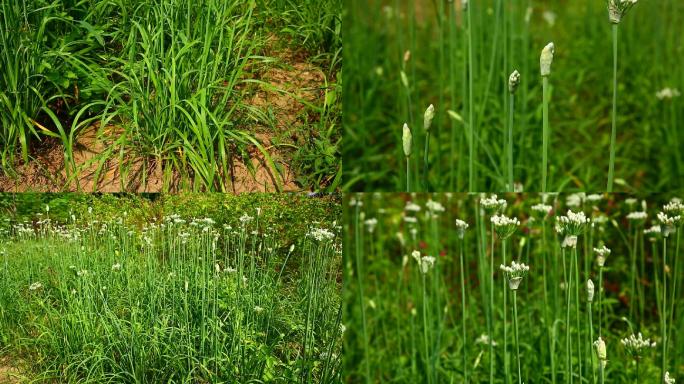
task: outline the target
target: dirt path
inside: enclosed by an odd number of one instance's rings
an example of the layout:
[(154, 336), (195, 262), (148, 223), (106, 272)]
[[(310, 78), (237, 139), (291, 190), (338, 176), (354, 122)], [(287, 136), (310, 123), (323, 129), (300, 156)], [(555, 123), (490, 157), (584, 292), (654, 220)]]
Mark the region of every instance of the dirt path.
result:
[(21, 383), (25, 376), (21, 375), (18, 369), (10, 364), (10, 360), (7, 358), (0, 358), (0, 384), (10, 384)]

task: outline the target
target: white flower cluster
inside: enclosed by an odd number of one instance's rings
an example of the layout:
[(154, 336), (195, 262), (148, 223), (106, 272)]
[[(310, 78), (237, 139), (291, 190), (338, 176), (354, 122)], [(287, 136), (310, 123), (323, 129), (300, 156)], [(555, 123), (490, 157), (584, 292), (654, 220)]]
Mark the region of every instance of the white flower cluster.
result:
[(646, 219), (647, 217), (647, 213), (642, 211), (633, 211), (635, 212), (630, 212), (626, 217), (628, 220), (633, 221), (642, 221)]
[(458, 234), (459, 238), (462, 239), (464, 238), (465, 231), (469, 226), (465, 221), (458, 219), (455, 220), (455, 224)]
[(628, 11), (636, 4), (638, 0), (608, 0), (608, 5), (609, 21), (614, 24), (619, 24), (621, 20)]
[(624, 346), (629, 354), (636, 358), (640, 357), (642, 354), (642, 350), (649, 348), (655, 348), (656, 346), (655, 340), (652, 343), (650, 339), (645, 339), (644, 341), (642, 334), (639, 332), (637, 337), (633, 334), (628, 337), (621, 340), (622, 345)]
[(522, 279), (528, 274), (529, 270), (529, 266), (523, 263), (519, 263), (512, 261), (510, 266), (500, 265), (500, 269), (503, 271), (507, 278), (509, 283), (509, 288), (513, 290), (517, 290)]
[(506, 200), (502, 199), (498, 199), (497, 195), (494, 194), (489, 197), (484, 197), (480, 199), (480, 203), (485, 210), (494, 211), (499, 211), (504, 209), (507, 205)]
[(564, 238), (562, 243), (561, 246), (563, 248), (575, 248), (577, 244), (577, 236), (571, 235), (569, 235)]
[(42, 283), (38, 282), (34, 282), (29, 286), (29, 290), (31, 291), (35, 291), (41, 289), (43, 287)]
[(516, 218), (510, 218), (504, 215), (496, 215), (491, 217), (491, 222), (494, 226), (495, 230), (501, 239), (505, 239), (511, 236), (515, 231), (520, 224), (520, 221)]
[(678, 89), (674, 89), (668, 87), (656, 92), (656, 97), (660, 100), (668, 99), (668, 100), (681, 96), (681, 94)]
[(649, 235), (659, 235), (661, 232), (661, 227), (658, 225), (654, 225), (650, 227), (645, 229), (644, 230), (644, 234)]
[(420, 205), (416, 204), (411, 201), (408, 201), (405, 206), (405, 211), (413, 212), (417, 212), (421, 211), (421, 209)]
[(606, 257), (611, 253), (611, 250), (609, 249), (604, 245), (598, 248), (594, 248), (594, 252), (596, 253), (597, 257), (597, 263), (599, 267), (603, 267), (605, 264)]
[(368, 232), (372, 234), (378, 222), (376, 218), (371, 218), (366, 220), (365, 221), (364, 223), (367, 227)]
[(570, 207), (577, 207), (581, 206), (586, 198), (586, 193), (582, 192), (578, 192), (580, 193), (574, 193), (570, 195), (566, 198), (566, 204)]
[(488, 336), (490, 335), (485, 334), (481, 334), (475, 341), (476, 344), (481, 344), (488, 345), (491, 343), (492, 346), (496, 346), (499, 344)]
[(445, 207), (440, 203), (432, 200), (428, 200), (426, 203), (426, 207), (431, 215), (431, 217), (436, 217), (438, 213), (445, 212)]
[(673, 199), (665, 205), (663, 207), (663, 211), (667, 213), (667, 214), (676, 215), (680, 215), (684, 213), (684, 205), (681, 201), (677, 199)]
[(669, 371), (666, 371), (664, 375), (664, 384), (675, 384), (675, 379), (671, 377), (670, 376)]
[(310, 231), (307, 235), (312, 237), (316, 240), (318, 241), (331, 240), (335, 237), (334, 233), (324, 228), (315, 228)]
[(576, 213), (568, 209), (566, 216), (559, 216), (557, 219), (558, 224), (561, 231), (566, 234), (575, 236), (579, 235), (584, 231), (585, 227), (589, 220), (582, 211)]
[(550, 205), (544, 204), (543, 203), (539, 203), (531, 206), (532, 211), (543, 213), (544, 215), (548, 215), (551, 211), (554, 208)]

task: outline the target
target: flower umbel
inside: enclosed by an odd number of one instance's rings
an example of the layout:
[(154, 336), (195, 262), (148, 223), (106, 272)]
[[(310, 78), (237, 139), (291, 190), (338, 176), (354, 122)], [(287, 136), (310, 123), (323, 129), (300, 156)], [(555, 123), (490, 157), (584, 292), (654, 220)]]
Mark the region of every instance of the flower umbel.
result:
[(599, 267), (603, 267), (605, 264), (606, 257), (611, 253), (611, 250), (606, 247), (605, 248), (605, 245), (598, 248), (594, 248), (594, 251), (596, 254), (597, 263)]
[(504, 273), (509, 283), (509, 288), (512, 290), (517, 290), (523, 278), (528, 274), (529, 270), (529, 266), (523, 263), (519, 263), (512, 261), (510, 266), (501, 265), (500, 268)]
[(621, 342), (625, 347), (627, 351), (633, 358), (638, 359), (643, 356), (642, 351), (648, 348), (655, 348), (656, 344), (653, 340), (653, 342), (649, 339), (644, 340), (642, 334), (639, 332), (637, 337), (633, 334), (628, 337), (621, 340)]
[(512, 235), (520, 224), (520, 221), (516, 218), (510, 218), (504, 215), (495, 215), (490, 219), (498, 236), (502, 239), (506, 239)]
[(576, 213), (568, 210), (566, 216), (559, 216), (557, 220), (559, 227), (564, 234), (569, 235), (577, 236), (583, 233), (589, 220), (582, 211)]

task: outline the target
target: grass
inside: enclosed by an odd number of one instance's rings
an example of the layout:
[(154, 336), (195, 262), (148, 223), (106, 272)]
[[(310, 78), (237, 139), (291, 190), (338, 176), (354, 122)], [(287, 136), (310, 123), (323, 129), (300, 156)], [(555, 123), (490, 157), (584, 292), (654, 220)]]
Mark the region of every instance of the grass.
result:
[[(41, 216), (34, 216), (34, 223), (9, 219), (1, 230), (0, 336), (3, 356), (26, 363), (26, 376), (37, 381), (84, 382), (248, 382), (341, 383), (341, 343), (343, 331), (339, 278), (340, 248), (334, 216), (316, 224), (302, 220), (308, 231), (293, 241), (274, 230), (279, 221), (273, 220), (267, 204), (239, 212), (233, 211), (229, 223), (208, 217), (194, 218), (174, 213), (164, 198), (140, 204), (123, 199), (137, 210), (108, 217), (100, 207), (115, 208), (94, 198), (96, 208), (63, 221), (52, 218), (64, 215), (58, 208), (40, 205)], [(252, 201), (250, 197), (222, 200), (232, 205)]]
[[(430, 152), (423, 152), (428, 137), (414, 128), (415, 156), (410, 167), (417, 171), (427, 155), (428, 175), (419, 174), (417, 180), (428, 179), (430, 188), (417, 184), (415, 191), (474, 192), (511, 190), (508, 160), (508, 127), (511, 113), (515, 122), (512, 134), (514, 184), (524, 191), (605, 191), (609, 179), (615, 192), (682, 191), (681, 133), (673, 130), (681, 119), (681, 97), (655, 96), (665, 88), (681, 88), (682, 70), (677, 64), (678, 37), (682, 32), (683, 3), (675, 0), (639, 1), (620, 22), (620, 40), (614, 42), (620, 53), (619, 67), (613, 66), (611, 28), (605, 1), (567, 4), (547, 2), (485, 0), (444, 4), (422, 1), (369, 2), (349, 1), (347, 17), (344, 98), (345, 112), (343, 157), (355, 160), (345, 167), (343, 190), (363, 192), (404, 190), (404, 159), (398, 149), (401, 123), (417, 128), (415, 119), (426, 105), (434, 104), (435, 116), (430, 135)], [(546, 88), (536, 71), (541, 47), (553, 40), (557, 52)], [(522, 79), (513, 109), (508, 101), (508, 75), (517, 67)], [(449, 118), (449, 110), (463, 115), (464, 126)], [(653, 49), (646, 48), (654, 37), (662, 43)], [(406, 51), (410, 52), (410, 61), (403, 60)], [(614, 104), (612, 92), (621, 96)]]
[[(302, 188), (313, 190), (335, 190), (340, 183), (339, 140), (339, 98), (341, 55), (340, 2), (264, 0), (240, 0), (224, 2), (213, 0), (143, 3), (133, 0), (119, 0), (92, 5), (82, 2), (47, 2), (31, 0), (17, 3), (4, 2), (0, 38), (2, 69), (0, 73), (0, 139), (3, 173), (17, 178), (16, 165), (33, 162), (36, 148), (48, 138), (54, 138), (63, 151), (68, 182), (73, 182), (94, 165), (97, 179), (107, 161), (117, 160), (124, 178), (133, 178), (131, 159), (143, 158), (143, 185), (151, 167), (163, 168), (164, 191), (169, 190), (173, 179), (180, 179), (180, 190), (225, 191), (231, 188), (234, 161), (244, 162), (251, 172), (256, 172), (249, 159), (257, 153), (274, 176), (274, 188), (283, 189), (284, 164), (295, 169)], [(272, 86), (258, 78), (281, 59), (286, 50), (296, 50), (303, 61), (320, 72), (323, 80), (307, 91), (317, 94), (315, 100), (306, 100), (294, 92)], [(273, 128), (274, 111), (269, 105), (258, 107), (251, 102), (252, 95), (262, 89), (291, 98), (302, 105), (288, 134)], [(75, 142), (90, 129), (97, 129), (97, 136), (111, 144), (89, 164), (77, 164), (74, 159)], [(266, 126), (273, 143), (266, 143), (256, 136)], [(301, 144), (295, 145), (284, 138), (287, 134), (297, 137)], [(274, 157), (271, 145), (283, 156)], [(290, 40), (302, 41), (297, 45), (284, 43)]]
[[(682, 248), (676, 242), (683, 224), (680, 216), (684, 207), (668, 194), (641, 196), (568, 194), (561, 195), (509, 194), (498, 198), (472, 194), (351, 194), (346, 198), (345, 259), (355, 261), (347, 264), (344, 277), (353, 276), (344, 290), (345, 311), (343, 318), (349, 330), (345, 342), (345, 382), (416, 382), (523, 383), (631, 382), (638, 376), (639, 382), (659, 382), (663, 376), (662, 364), (672, 377), (681, 377), (682, 344), (673, 338), (684, 324), (680, 314), (682, 302), (670, 303), (674, 292), (681, 292), (681, 270), (674, 274), (674, 260), (681, 257)], [(640, 332), (658, 346), (636, 350), (620, 341)], [(643, 274), (632, 268), (632, 248), (636, 254), (637, 264), (644, 263)], [(599, 338), (605, 342), (605, 358), (594, 345)], [(598, 282), (590, 296), (586, 281)], [(359, 281), (363, 282), (363, 299), (359, 287)], [(642, 240), (647, 246), (633, 247)], [(529, 266), (529, 272), (516, 264)], [(645, 306), (642, 316), (639, 302)]]

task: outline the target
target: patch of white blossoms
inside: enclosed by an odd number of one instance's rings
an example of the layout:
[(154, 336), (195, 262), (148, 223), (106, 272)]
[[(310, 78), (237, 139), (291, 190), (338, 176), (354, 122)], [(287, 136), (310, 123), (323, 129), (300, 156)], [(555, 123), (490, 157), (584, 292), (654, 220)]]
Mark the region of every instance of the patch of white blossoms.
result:
[(31, 291), (35, 291), (41, 289), (43, 287), (42, 283), (38, 282), (34, 282), (29, 286), (29, 290)]
[(664, 375), (664, 384), (675, 384), (675, 379), (671, 377), (670, 376), (669, 371), (666, 371)]
[(464, 221), (459, 219), (455, 219), (455, 224), (459, 238), (459, 239), (463, 239), (464, 238), (465, 230), (470, 226)]
[(502, 199), (498, 199), (497, 195), (494, 194), (489, 197), (484, 197), (480, 199), (480, 203), (482, 207), (486, 210), (491, 212), (496, 211), (500, 211), (506, 208), (507, 204), (506, 200)]
[(597, 263), (599, 267), (603, 267), (605, 264), (606, 257), (611, 253), (611, 250), (609, 249), (604, 245), (598, 248), (594, 248), (594, 252), (596, 253), (596, 257)]
[(589, 220), (582, 211), (576, 213), (568, 209), (566, 216), (559, 216), (557, 219), (558, 228), (560, 229), (562, 234), (577, 236), (583, 233)]
[(500, 268), (504, 273), (509, 283), (509, 288), (512, 290), (517, 290), (523, 278), (528, 274), (529, 270), (529, 266), (523, 263), (519, 263), (512, 261), (510, 266), (500, 265)]
[(631, 221), (635, 221), (639, 222), (640, 221), (644, 221), (647, 217), (647, 213), (642, 211), (633, 211), (635, 212), (630, 212), (626, 217), (627, 219)]
[(681, 96), (681, 94), (678, 89), (674, 88), (670, 88), (668, 87), (656, 92), (656, 97), (660, 100), (666, 100), (664, 99), (670, 100), (677, 97)]
[(637, 358), (641, 357), (643, 350), (656, 347), (656, 342), (649, 339), (644, 339), (641, 333), (639, 332), (637, 337), (633, 334), (627, 338), (621, 339), (621, 343), (625, 347), (627, 351), (632, 357)]
[(520, 221), (516, 218), (510, 218), (504, 215), (495, 215), (490, 219), (498, 236), (502, 239), (506, 239), (512, 235), (520, 224)]
[(324, 228), (314, 228), (306, 235), (313, 237), (315, 240), (320, 241), (331, 240), (335, 237), (334, 233)]
[(548, 215), (552, 211), (553, 207), (550, 205), (540, 203), (531, 206), (532, 211), (536, 212), (541, 213), (545, 216), (544, 217)]

